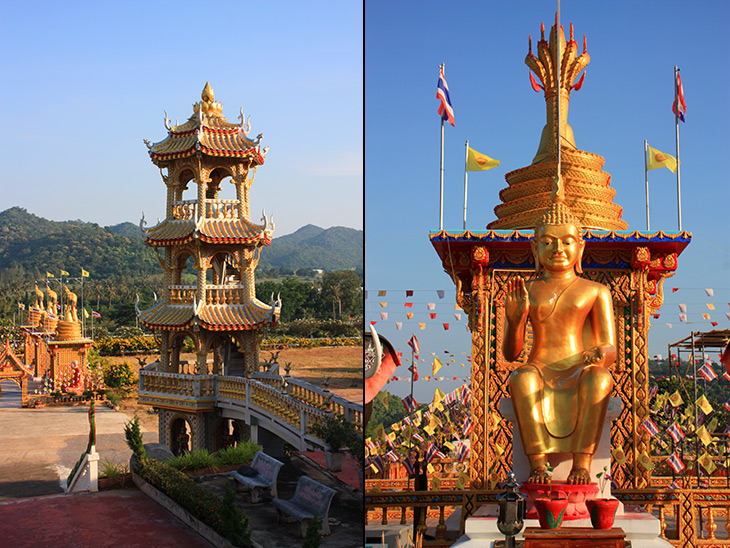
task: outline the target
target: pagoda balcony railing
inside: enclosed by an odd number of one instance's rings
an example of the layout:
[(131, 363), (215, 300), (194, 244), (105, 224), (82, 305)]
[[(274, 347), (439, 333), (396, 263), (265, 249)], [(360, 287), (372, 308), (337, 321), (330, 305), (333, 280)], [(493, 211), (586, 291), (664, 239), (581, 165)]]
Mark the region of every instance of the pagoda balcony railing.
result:
[(139, 403), (153, 406), (158, 405), (194, 410), (213, 409), (216, 400), (214, 375), (186, 375), (154, 371), (144, 368), (139, 371)]
[[(247, 301), (249, 297), (245, 292), (245, 286), (241, 285), (222, 285), (206, 284), (206, 303), (215, 305), (236, 304), (243, 304)], [(197, 291), (197, 287), (193, 285), (170, 285), (170, 304), (192, 304)]]
[(178, 220), (195, 220), (199, 210), (205, 218), (216, 219), (236, 219), (240, 217), (240, 201), (236, 199), (211, 199), (204, 201), (204, 208), (198, 208), (198, 200), (186, 200), (176, 201), (172, 203), (173, 219)]

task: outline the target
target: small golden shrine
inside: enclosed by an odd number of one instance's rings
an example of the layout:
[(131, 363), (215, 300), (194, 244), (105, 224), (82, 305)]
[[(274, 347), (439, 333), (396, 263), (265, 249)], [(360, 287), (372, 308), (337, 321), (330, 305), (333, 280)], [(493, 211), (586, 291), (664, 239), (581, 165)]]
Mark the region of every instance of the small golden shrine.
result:
[(62, 288), (65, 298), (60, 305), (57, 293), (48, 286), (45, 293), (35, 284), (35, 300), (26, 317), (26, 325), (22, 326), (24, 338), (24, 354), (26, 363), (36, 377), (49, 376), (54, 382), (69, 375), (72, 362), (76, 361), (84, 372), (86, 368), (88, 350), (94, 342), (82, 335), (82, 323), (77, 314), (77, 295), (68, 289), (67, 285), (63, 284)]
[[(241, 107), (238, 125), (228, 122), (210, 84), (206, 83), (199, 102), (193, 104), (193, 113), (185, 123), (172, 125), (166, 115), (167, 137), (156, 144), (145, 140), (151, 160), (158, 167), (167, 190), (166, 218), (151, 228), (145, 228), (144, 217), (140, 223), (148, 245), (154, 249), (164, 273), (164, 290), (161, 299), (150, 308), (136, 311), (141, 323), (160, 334), (160, 360), (156, 371), (174, 374), (225, 375), (244, 376), (256, 370), (259, 360), (259, 345), (263, 328), (278, 321), (280, 302), (263, 303), (255, 297), (254, 273), (262, 246), (270, 246), (274, 223), (263, 214), (260, 225), (251, 220), (249, 193), (257, 168), (264, 163), (268, 147), (260, 148), (261, 134), (250, 138), (250, 116), (246, 118)], [(159, 408), (160, 442), (170, 446), (180, 433), (172, 431), (171, 423), (177, 417), (183, 417), (192, 427), (192, 450), (205, 446), (207, 420), (202, 416), (213, 411), (213, 406), (189, 409), (182, 402), (140, 395), (140, 402)], [(192, 340), (196, 357), (195, 370), (188, 370), (181, 364), (180, 356), (186, 336)], [(224, 199), (227, 184), (235, 188), (235, 198)], [(196, 186), (192, 197), (186, 195), (191, 183)]]
[[(517, 362), (508, 362), (502, 354), (505, 290), (508, 282), (517, 275), (528, 279), (534, 275), (535, 261), (530, 246), (536, 222), (549, 204), (552, 184), (557, 174), (557, 103), (561, 101), (561, 170), (566, 204), (584, 226), (583, 276), (610, 287), (614, 307), (617, 359), (610, 368), (614, 381), (613, 397), (620, 397), (623, 405), (620, 417), (612, 423), (611, 436), (614, 446), (623, 448), (627, 459), (622, 463), (613, 462), (612, 476), (621, 488), (643, 488), (649, 486), (650, 472), (640, 465), (639, 456), (649, 450), (649, 436), (639, 425), (649, 416), (648, 333), (651, 315), (663, 304), (663, 283), (677, 268), (679, 254), (690, 243), (691, 235), (686, 232), (675, 233), (630, 231), (621, 217), (622, 208), (613, 202), (615, 190), (610, 187), (610, 175), (602, 171), (604, 158), (578, 149), (567, 119), (570, 92), (580, 89), (584, 78), (574, 81), (589, 62), (585, 39), (580, 56), (571, 23), (569, 40), (555, 24), (546, 42), (543, 27), (535, 56), (530, 50), (524, 62), (538, 76), (539, 83), (531, 76), (533, 89), (544, 92), (547, 108), (547, 120), (536, 155), (530, 166), (506, 174), (508, 185), (500, 194), (503, 202), (494, 209), (498, 219), (488, 225), (486, 232), (449, 232), (444, 230), (430, 234), (430, 239), (457, 291), (457, 302), (468, 315), (472, 339), (471, 387), (473, 392), (470, 474), (472, 489), (488, 488), (490, 478), (503, 479), (512, 468), (512, 424), (501, 415), (499, 405), (501, 398), (509, 398), (508, 379), (511, 372), (525, 361), (530, 351), (530, 333), (528, 328), (526, 347)], [(561, 54), (560, 73), (556, 74), (557, 56)], [(555, 91), (557, 81), (560, 85), (559, 99)]]

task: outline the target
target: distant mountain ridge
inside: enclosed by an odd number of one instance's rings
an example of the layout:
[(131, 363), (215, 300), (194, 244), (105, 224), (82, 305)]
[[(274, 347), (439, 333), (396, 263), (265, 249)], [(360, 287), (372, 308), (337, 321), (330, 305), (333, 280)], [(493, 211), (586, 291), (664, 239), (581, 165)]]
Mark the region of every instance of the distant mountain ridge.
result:
[[(144, 244), (143, 236), (137, 224), (127, 222), (105, 227), (79, 220), (58, 222), (39, 217), (20, 207), (12, 207), (0, 213), (0, 269), (19, 268), (32, 275), (78, 267), (82, 267), (100, 277), (115, 276), (142, 276), (162, 273), (152, 250)], [(259, 266), (264, 267), (285, 267), (293, 270), (315, 268), (327, 270), (363, 269), (363, 231), (344, 227), (322, 228), (309, 224), (291, 234), (272, 239), (272, 245), (262, 250)]]
[(261, 257), (259, 265), (264, 267), (271, 266), (290, 268), (294, 270), (305, 268), (332, 270), (363, 269), (363, 231), (345, 227), (333, 227), (325, 229), (309, 224), (288, 235), (273, 238), (271, 246), (262, 250)]

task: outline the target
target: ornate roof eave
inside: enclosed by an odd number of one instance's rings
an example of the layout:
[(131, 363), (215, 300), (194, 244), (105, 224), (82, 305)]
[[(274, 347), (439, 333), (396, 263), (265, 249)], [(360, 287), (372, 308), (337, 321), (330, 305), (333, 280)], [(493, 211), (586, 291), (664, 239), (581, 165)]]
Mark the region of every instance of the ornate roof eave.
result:
[[(483, 266), (490, 268), (534, 268), (534, 260), (530, 246), (534, 234), (534, 230), (491, 230), (484, 232), (450, 232), (444, 230), (430, 233), (429, 238), (446, 269), (467, 270), (473, 268), (471, 257), (474, 247), (486, 247), (489, 257)], [(586, 244), (583, 267), (622, 268), (650, 263), (653, 257), (678, 256), (691, 241), (691, 233), (687, 232), (608, 231), (588, 229), (582, 234)], [(597, 252), (607, 250), (611, 252), (604, 256), (593, 256), (593, 249)], [(641, 259), (641, 249), (646, 249), (646, 259)], [(455, 265), (450, 262), (455, 256), (459, 259)]]
[(138, 316), (142, 324), (151, 329), (181, 331), (196, 325), (211, 331), (233, 331), (257, 329), (278, 322), (278, 312), (281, 303), (275, 303), (271, 306), (263, 303), (254, 298), (244, 304), (211, 305), (197, 302), (182, 304), (169, 304), (161, 302), (148, 309), (138, 311)]
[(196, 238), (207, 243), (224, 244), (249, 244), (270, 246), (271, 242), (272, 228), (268, 225), (272, 222), (264, 218), (264, 225), (258, 225), (245, 218), (237, 219), (213, 219), (201, 218), (196, 222), (191, 219), (176, 220), (172, 219), (167, 219), (148, 229), (144, 228), (142, 220), (140, 223), (147, 245), (154, 246), (182, 245)]

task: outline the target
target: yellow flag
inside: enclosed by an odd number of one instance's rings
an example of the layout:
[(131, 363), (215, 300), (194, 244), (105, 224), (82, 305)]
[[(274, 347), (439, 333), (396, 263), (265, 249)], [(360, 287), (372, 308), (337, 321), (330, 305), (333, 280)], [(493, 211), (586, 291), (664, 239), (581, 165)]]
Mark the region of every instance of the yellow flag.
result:
[(638, 461), (647, 471), (651, 471), (654, 465), (650, 457), (646, 451), (643, 451), (638, 457)]
[(383, 392), (383, 396), (381, 402), (386, 410), (389, 408), (389, 401), (388, 392)]
[(712, 437), (703, 424), (699, 429), (697, 429), (696, 433), (701, 442), (706, 446), (712, 442)]
[(65, 271), (66, 270), (61, 270), (61, 275), (64, 276), (68, 276), (70, 275), (69, 272)]
[(383, 308), (387, 307), (388, 302), (379, 302), (380, 306)]
[(55, 277), (54, 274), (50, 273), (51, 272), (46, 272), (46, 276), (49, 278), (53, 278)]
[(678, 390), (677, 390), (669, 397), (669, 401), (673, 407), (677, 407), (681, 405), (683, 402), (683, 400)]
[(434, 395), (433, 404), (436, 405), (444, 399), (445, 395), (441, 389), (436, 387)]
[(504, 453), (505, 449), (498, 443), (495, 442), (494, 445), (494, 451), (498, 458), (500, 456)]
[(665, 167), (674, 173), (676, 173), (677, 165), (677, 161), (675, 157), (648, 146), (648, 157), (647, 170), (655, 169)]
[(696, 401), (699, 408), (707, 415), (713, 411), (713, 407), (707, 399), (704, 394)]
[(709, 310), (715, 310), (715, 307), (713, 303), (706, 303), (706, 307), (707, 306)]
[(439, 490), (441, 483), (441, 482), (440, 478), (436, 475), (435, 474), (432, 478), (432, 489), (435, 490)]
[(443, 364), (439, 359), (438, 357), (434, 357), (433, 360), (433, 370), (432, 375), (436, 375), (437, 371), (441, 368)]
[(89, 277), (89, 272), (81, 268), (81, 276), (84, 277)]
[(448, 441), (445, 441), (443, 445), (452, 451), (455, 451), (456, 449), (452, 442)]
[(425, 322), (419, 322), (418, 324), (420, 329), (423, 330), (425, 330)]
[(373, 433), (373, 437), (377, 440), (384, 440), (386, 435), (384, 428), (382, 423), (376, 427)]
[(703, 452), (703, 453), (698, 460), (698, 463), (711, 475), (715, 471), (716, 467), (711, 456), (707, 452)]
[(460, 490), (465, 489), (467, 483), (469, 479), (469, 475), (464, 472), (461, 472), (459, 476), (455, 485), (455, 490)]
[(433, 436), (435, 432), (435, 430), (432, 424), (430, 424), (422, 429), (430, 436)]
[(378, 296), (381, 297), (382, 297), (386, 296), (387, 292), (387, 290), (379, 290), (378, 292)]
[(474, 150), (470, 147), (468, 147), (467, 164), (466, 171), (479, 171), (488, 170), (500, 165), (500, 161), (491, 158)]

